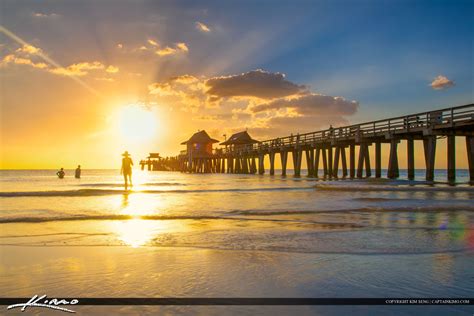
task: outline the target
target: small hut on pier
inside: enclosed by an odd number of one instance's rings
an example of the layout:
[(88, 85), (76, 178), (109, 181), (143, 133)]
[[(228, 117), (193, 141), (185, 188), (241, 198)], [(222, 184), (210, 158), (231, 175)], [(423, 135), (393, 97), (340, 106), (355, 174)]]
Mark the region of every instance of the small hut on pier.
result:
[(219, 142), (219, 141), (210, 137), (204, 129), (192, 135), (190, 139), (181, 143), (181, 145), (186, 145), (187, 149), (185, 154), (191, 157), (195, 158), (208, 157), (213, 154), (213, 150), (212, 145)]
[(149, 171), (154, 170), (152, 171), (162, 170), (161, 166), (163, 158), (158, 154), (160, 153), (149, 153), (149, 155), (146, 159), (146, 160), (140, 160), (141, 170), (144, 170), (145, 165), (147, 165)]
[(229, 139), (221, 143), (220, 144), (220, 145), (224, 145), (232, 150), (236, 150), (241, 149), (259, 142), (251, 137), (248, 133), (247, 131), (241, 131), (243, 132), (236, 133), (232, 135)]

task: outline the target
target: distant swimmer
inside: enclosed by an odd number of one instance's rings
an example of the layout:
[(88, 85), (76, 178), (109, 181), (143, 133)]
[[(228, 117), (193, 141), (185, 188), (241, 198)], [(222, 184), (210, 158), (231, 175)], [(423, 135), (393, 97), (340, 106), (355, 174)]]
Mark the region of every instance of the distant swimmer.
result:
[(57, 175), (59, 179), (63, 179), (65, 175), (64, 168), (62, 168), (55, 174)]
[(79, 164), (75, 171), (75, 178), (79, 179), (81, 176), (81, 167)]
[(128, 188), (128, 182), (130, 182), (130, 186), (132, 186), (132, 170), (133, 162), (127, 150), (121, 155), (125, 157), (122, 160), (121, 174), (123, 174), (124, 178), (125, 186), (125, 190), (129, 189)]

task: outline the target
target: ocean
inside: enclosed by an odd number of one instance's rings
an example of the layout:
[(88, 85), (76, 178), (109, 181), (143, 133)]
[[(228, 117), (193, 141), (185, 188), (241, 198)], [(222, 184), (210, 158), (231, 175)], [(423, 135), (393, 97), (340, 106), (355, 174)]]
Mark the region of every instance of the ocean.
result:
[[(75, 179), (73, 170), (67, 170), (65, 179), (57, 179), (54, 170), (1, 170), (0, 176), (0, 291), (4, 297), (30, 297), (38, 292), (64, 296), (97, 297), (123, 296), (232, 297), (472, 297), (474, 292), (474, 187), (469, 185), (467, 170), (458, 170), (456, 184), (447, 184), (445, 170), (435, 170), (435, 183), (424, 182), (424, 170), (416, 170), (417, 181), (408, 181), (403, 170), (398, 180), (378, 179), (326, 180), (312, 178), (275, 175), (193, 174), (134, 170), (132, 190), (125, 192), (119, 170), (82, 170), (82, 179)], [(392, 306), (387, 310), (380, 306), (339, 307), (308, 306), (278, 309), (303, 314), (374, 313), (395, 314), (416, 312), (423, 314), (449, 313), (472, 314), (472, 308), (460, 306)], [(277, 309), (252, 307), (231, 307), (238, 314), (273, 314)], [(142, 307), (142, 313), (162, 311), (195, 313), (188, 307)], [(223, 309), (202, 306), (198, 313), (219, 314)], [(79, 307), (89, 314), (102, 313), (104, 308)], [(113, 312), (127, 314), (131, 307), (116, 307)]]

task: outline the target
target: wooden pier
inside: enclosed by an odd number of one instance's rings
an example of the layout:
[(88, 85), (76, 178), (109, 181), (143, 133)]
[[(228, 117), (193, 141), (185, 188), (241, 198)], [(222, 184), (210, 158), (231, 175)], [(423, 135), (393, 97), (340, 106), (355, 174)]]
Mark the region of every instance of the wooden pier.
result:
[[(398, 149), (401, 140), (405, 140), (407, 145), (407, 173), (409, 179), (414, 179), (415, 173), (414, 145), (417, 140), (423, 142), (426, 171), (426, 180), (433, 181), (434, 177), (437, 138), (447, 138), (447, 173), (448, 181), (455, 181), (455, 136), (465, 137), (470, 180), (474, 183), (474, 104), (460, 106), (407, 115), (364, 123), (328, 129), (309, 133), (293, 135), (264, 141), (212, 150), (212, 143), (217, 141), (207, 137), (211, 143), (205, 144), (206, 151), (201, 150), (199, 144), (192, 145), (188, 140), (188, 148), (178, 156), (178, 169), (183, 172), (202, 173), (225, 173), (262, 174), (266, 172), (264, 165), (265, 156), (268, 156), (270, 164), (269, 175), (275, 175), (275, 161), (277, 153), (281, 161), (281, 174), (286, 176), (289, 152), (291, 153), (295, 177), (301, 176), (303, 155), (305, 155), (307, 166), (306, 175), (311, 177), (344, 178), (382, 177), (381, 152), (381, 145), (385, 143), (390, 145), (387, 173), (387, 178), (394, 179), (399, 177)], [(375, 146), (375, 175), (372, 174), (369, 146)], [(356, 157), (356, 147), (358, 147), (358, 157)], [(322, 175), (318, 172), (322, 166)], [(346, 148), (349, 152), (347, 158)]]

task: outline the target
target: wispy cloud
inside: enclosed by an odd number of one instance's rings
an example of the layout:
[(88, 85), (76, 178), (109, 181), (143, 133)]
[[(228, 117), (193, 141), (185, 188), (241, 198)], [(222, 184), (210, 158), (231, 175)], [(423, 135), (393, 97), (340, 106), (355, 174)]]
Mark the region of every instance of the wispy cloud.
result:
[(53, 65), (38, 61), (44, 54), (40, 48), (25, 43), (21, 47), (6, 55), (0, 60), (0, 66), (5, 67), (12, 64), (17, 65), (24, 65), (43, 70), (53, 74), (59, 75), (80, 77), (88, 75), (90, 71), (104, 71), (107, 73), (113, 74), (118, 72), (119, 68), (112, 65), (106, 66), (102, 63), (98, 61), (76, 63), (63, 67), (59, 65)]
[[(22, 45), (22, 47), (28, 46), (32, 46), (30, 44), (17, 35), (6, 28), (4, 26), (0, 25), (0, 31), (8, 37), (13, 40), (17, 43)], [(63, 68), (59, 63), (55, 61), (47, 55), (39, 51), (37, 54), (39, 58), (48, 63), (50, 66), (58, 68)], [(70, 78), (85, 88), (90, 92), (96, 95), (97, 96), (101, 96), (101, 94), (96, 90), (80, 79), (74, 76), (70, 76), (69, 78)]]
[(435, 90), (441, 90), (449, 88), (455, 85), (455, 83), (451, 80), (450, 80), (446, 77), (442, 75), (438, 75), (440, 76), (435, 77), (431, 83), (430, 86)]
[(17, 53), (24, 53), (32, 55), (37, 55), (41, 53), (42, 53), (41, 49), (28, 44), (29, 45), (24, 45), (16, 50)]
[(111, 73), (117, 73), (119, 72), (119, 68), (115, 66), (110, 65), (106, 68), (106, 72)]
[(156, 50), (156, 52), (155, 53), (160, 56), (165, 56), (174, 54), (178, 51), (174, 48), (172, 48), (168, 46), (165, 47), (161, 49)]
[(73, 64), (63, 68), (56, 68), (48, 70), (52, 73), (60, 75), (75, 76), (83, 76), (87, 75), (90, 70), (100, 70), (105, 68), (105, 66), (101, 63), (97, 61), (93, 61), (95, 62), (84, 62)]
[(189, 50), (188, 46), (185, 43), (181, 42), (179, 43), (177, 43), (176, 46), (178, 49), (184, 52), (188, 52)]
[(40, 69), (44, 69), (48, 68), (48, 64), (41, 62), (34, 62), (30, 59), (28, 58), (18, 57), (13, 54), (9, 54), (4, 57), (0, 62), (0, 66), (7, 66), (8, 64), (27, 65), (36, 68)]
[(33, 16), (33, 17), (42, 19), (55, 18), (61, 17), (61, 15), (54, 13), (35, 12), (34, 13), (33, 11), (31, 15)]
[(185, 43), (176, 43), (174, 47), (167, 46), (163, 48), (160, 48), (155, 51), (156, 54), (160, 56), (164, 56), (176, 54), (180, 52), (188, 53), (189, 49)]
[(100, 81), (110, 82), (114, 82), (115, 80), (112, 78), (102, 77), (98, 77), (96, 78), (95, 79), (95, 80)]
[(0, 61), (0, 66), (7, 66), (8, 64), (27, 65), (36, 68), (41, 69), (45, 69), (49, 67), (47, 63), (33, 61), (34, 55), (41, 55), (42, 53), (41, 49), (29, 44), (23, 44), (20, 48), (16, 49), (13, 53), (8, 54), (2, 58), (1, 63)]
[(186, 43), (182, 42), (178, 42), (173, 45), (169, 45), (163, 46), (156, 40), (152, 39), (148, 39), (144, 45), (142, 45), (134, 51), (148, 52), (152, 52), (159, 56), (165, 56), (174, 55), (180, 53), (185, 53), (189, 52), (189, 48)]
[(211, 32), (211, 30), (208, 26), (201, 22), (197, 21), (196, 24), (196, 29), (197, 29), (202, 32), (207, 33)]
[(159, 45), (157, 41), (150, 39), (148, 39), (147, 42), (152, 46), (159, 47)]

